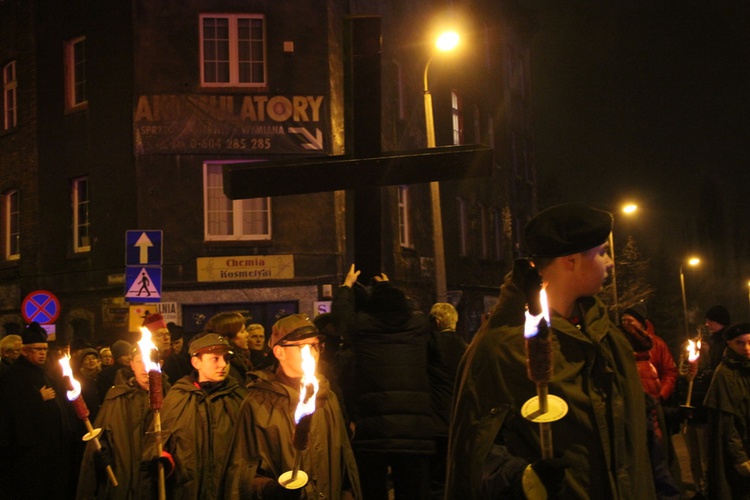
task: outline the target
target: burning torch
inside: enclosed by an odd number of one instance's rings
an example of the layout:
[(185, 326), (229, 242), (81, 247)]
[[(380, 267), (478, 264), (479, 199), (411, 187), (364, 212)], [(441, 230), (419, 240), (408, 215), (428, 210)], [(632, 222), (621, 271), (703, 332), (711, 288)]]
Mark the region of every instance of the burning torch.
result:
[[(83, 441), (89, 441), (93, 440), (96, 450), (100, 452), (102, 448), (98, 436), (101, 432), (100, 428), (94, 429), (89, 419), (90, 413), (84, 400), (81, 394), (81, 385), (73, 376), (72, 370), (70, 366), (70, 355), (67, 354), (58, 360), (62, 368), (63, 376), (68, 378), (68, 389), (66, 393), (68, 399), (72, 404), (79, 419), (83, 421), (88, 431), (83, 437)], [(107, 464), (106, 469), (110, 481), (113, 486), (118, 486), (118, 482), (111, 466)]]
[[(153, 411), (154, 419), (154, 432), (156, 440), (157, 450), (157, 456), (162, 457), (163, 447), (161, 432), (161, 426), (160, 411), (163, 401), (162, 376), (159, 361), (158, 350), (151, 340), (151, 331), (145, 327), (141, 327), (141, 339), (138, 344), (142, 354), (142, 358), (148, 374), (150, 407)], [(166, 496), (164, 465), (159, 460), (158, 467), (158, 496), (159, 500), (164, 500)]]
[[(694, 380), (697, 374), (698, 362), (700, 357), (701, 341), (693, 342), (695, 341), (689, 339), (686, 349), (688, 356), (688, 361), (689, 363), (687, 372), (688, 386), (688, 391), (685, 405), (680, 406), (690, 411), (694, 408), (691, 404), (691, 402)], [(683, 433), (687, 433), (687, 425), (683, 425)]]
[(307, 446), (315, 405), (316, 395), (320, 386), (315, 375), (316, 364), (309, 344), (299, 346), (301, 351), (303, 376), (300, 383), (300, 398), (295, 413), (295, 427), (293, 439), (293, 445), (296, 451), (293, 469), (280, 475), (278, 482), (284, 487), (292, 490), (304, 487), (308, 481), (308, 475), (301, 468), (302, 452)]
[(529, 277), (533, 277), (533, 286), (526, 290), (527, 296), (527, 309), (525, 313), (526, 319), (524, 327), (524, 335), (526, 339), (527, 369), (527, 374), (530, 380), (536, 384), (537, 396), (531, 398), (523, 406), (521, 410), (522, 415), (530, 421), (539, 423), (540, 442), (542, 459), (553, 458), (553, 449), (551, 423), (560, 419), (566, 415), (568, 410), (567, 403), (559, 397), (548, 394), (548, 384), (552, 374), (552, 349), (550, 331), (550, 318), (546, 292), (535, 269), (529, 268)]

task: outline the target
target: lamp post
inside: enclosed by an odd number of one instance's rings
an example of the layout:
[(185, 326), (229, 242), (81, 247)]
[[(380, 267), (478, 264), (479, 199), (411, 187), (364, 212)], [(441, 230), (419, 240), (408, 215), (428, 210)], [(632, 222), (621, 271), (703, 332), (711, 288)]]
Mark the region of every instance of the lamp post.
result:
[(750, 305), (750, 282), (749, 280), (747, 284), (748, 286), (748, 299)]
[[(615, 314), (619, 316), (619, 302), (617, 285), (616, 274), (615, 248), (614, 243), (614, 227), (609, 236), (609, 244), (613, 266), (612, 267), (612, 278), (613, 300), (613, 306)], [(623, 213), (628, 215), (634, 213), (638, 208), (636, 204), (629, 203), (624, 205), (621, 210)]]
[[(444, 243), (439, 182), (433, 180), (430, 184), (431, 205), (433, 229), (436, 293), (437, 302), (447, 302), (447, 284), (445, 264)], [(434, 53), (426, 63), (424, 71), (424, 101), (427, 147), (432, 148), (436, 147), (432, 98), (428, 84), (428, 72), (430, 64), (434, 57)], [(437, 50), (448, 51), (456, 47), (460, 37), (454, 32), (446, 32), (439, 36), (436, 43)]]
[[(680, 278), (682, 298), (683, 305), (684, 323), (686, 338), (690, 339), (689, 338), (689, 332), (688, 316), (686, 296), (686, 292), (684, 274), (684, 266), (685, 262), (682, 262), (680, 266)], [(694, 267), (700, 264), (700, 259), (696, 257), (692, 257), (687, 260), (687, 264)]]

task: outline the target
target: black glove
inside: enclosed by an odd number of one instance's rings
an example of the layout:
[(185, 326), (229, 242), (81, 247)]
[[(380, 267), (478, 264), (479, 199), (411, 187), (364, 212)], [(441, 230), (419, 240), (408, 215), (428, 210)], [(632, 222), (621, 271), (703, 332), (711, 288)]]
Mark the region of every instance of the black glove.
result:
[[(512, 278), (513, 283), (523, 295), (527, 301), (533, 297), (538, 304), (539, 291), (542, 289), (542, 280), (538, 272), (529, 259), (515, 259), (513, 263)], [(530, 307), (535, 315), (539, 313), (538, 311), (533, 311), (536, 307)]]
[(93, 458), (95, 466), (97, 471), (103, 471), (107, 466), (111, 466), (113, 463), (112, 455), (108, 445), (107, 445), (106, 441), (101, 441), (101, 449), (94, 451)]
[(693, 407), (684, 406), (680, 406), (678, 412), (679, 410), (679, 416), (680, 420), (684, 421), (688, 421), (692, 419), (693, 417)]
[(564, 493), (565, 485), (564, 481), (566, 469), (572, 465), (569, 460), (562, 454), (556, 453), (553, 458), (540, 460), (532, 464), (531, 467), (543, 484), (546, 490), (549, 498), (564, 498)]
[(268, 498), (274, 500), (298, 500), (303, 499), (304, 487), (296, 489), (287, 489), (279, 483), (274, 481), (268, 483), (263, 490), (263, 498)]
[(147, 470), (150, 475), (156, 476), (159, 464), (163, 465), (165, 477), (171, 476), (175, 469), (175, 461), (171, 454), (163, 450), (161, 456), (152, 459), (141, 463), (141, 469)]

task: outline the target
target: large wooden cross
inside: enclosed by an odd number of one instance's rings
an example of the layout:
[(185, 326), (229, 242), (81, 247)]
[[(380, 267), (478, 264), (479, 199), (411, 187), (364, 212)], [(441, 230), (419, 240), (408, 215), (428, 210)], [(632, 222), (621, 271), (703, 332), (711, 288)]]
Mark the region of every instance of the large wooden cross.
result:
[(354, 190), (354, 254), (351, 261), (356, 263), (363, 276), (373, 276), (382, 272), (382, 260), (381, 187), (442, 181), (490, 175), (493, 155), (492, 149), (479, 145), (439, 147), (406, 152), (381, 153), (381, 110), (380, 17), (353, 17), (347, 19), (347, 36), (345, 120), (346, 156), (315, 157), (251, 164), (228, 164), (223, 167), (223, 182), (225, 195), (232, 200), (239, 199), (344, 190)]

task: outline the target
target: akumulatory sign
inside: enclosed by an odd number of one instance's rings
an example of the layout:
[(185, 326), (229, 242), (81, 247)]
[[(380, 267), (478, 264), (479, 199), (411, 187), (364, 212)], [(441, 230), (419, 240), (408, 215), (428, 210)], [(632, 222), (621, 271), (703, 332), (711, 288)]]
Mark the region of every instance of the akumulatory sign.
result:
[(181, 95), (139, 95), (134, 110), (135, 154), (247, 153), (254, 154), (314, 153), (329, 154), (327, 99), (322, 95), (219, 95), (201, 96), (185, 94)]

